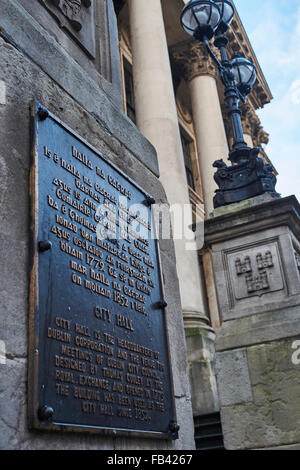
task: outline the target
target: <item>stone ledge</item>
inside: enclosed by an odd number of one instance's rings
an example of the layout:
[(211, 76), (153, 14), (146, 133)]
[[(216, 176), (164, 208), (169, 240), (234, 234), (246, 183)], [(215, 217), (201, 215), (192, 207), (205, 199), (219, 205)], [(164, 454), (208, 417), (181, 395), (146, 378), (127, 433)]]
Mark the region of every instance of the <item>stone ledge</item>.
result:
[(300, 337), (300, 324), (299, 320), (300, 312), (300, 305), (283, 310), (281, 309), (264, 313), (241, 318), (225, 322), (223, 324), (217, 335), (216, 342), (216, 351), (220, 352), (230, 349), (235, 349), (249, 346), (262, 344), (286, 338)]
[[(247, 358), (244, 367), (248, 368), (253, 400), (248, 402), (226, 406), (224, 398), (228, 399), (227, 395), (221, 397), (221, 412), (225, 446), (228, 450), (249, 449), (255, 449), (299, 444), (299, 437), (300, 410), (297, 405), (299, 394), (299, 365), (294, 364), (291, 359), (292, 352), (291, 341), (286, 338), (282, 340), (251, 347), (244, 350)], [(233, 356), (240, 351), (229, 351), (218, 353), (218, 357), (228, 358), (228, 368), (227, 372), (223, 369), (217, 382), (224, 381), (222, 385), (224, 389), (228, 375), (236, 376), (236, 363)], [(243, 384), (239, 380), (240, 390), (233, 391), (240, 402), (246, 392)], [(233, 378), (233, 382), (238, 379)]]
[(251, 200), (245, 201), (236, 205), (226, 207), (220, 216), (208, 218), (205, 223), (205, 245), (207, 246), (213, 243), (224, 242), (235, 237), (246, 235), (263, 230), (285, 225), (290, 228), (297, 238), (300, 238), (300, 206), (298, 201), (295, 196), (290, 196), (282, 199), (275, 199), (256, 204), (251, 204)]
[(229, 205), (217, 208), (209, 215), (209, 218), (213, 218), (217, 217), (231, 213), (240, 211), (244, 209), (254, 207), (260, 204), (266, 203), (273, 200), (279, 198), (275, 198), (269, 193), (258, 196), (237, 203), (233, 203)]

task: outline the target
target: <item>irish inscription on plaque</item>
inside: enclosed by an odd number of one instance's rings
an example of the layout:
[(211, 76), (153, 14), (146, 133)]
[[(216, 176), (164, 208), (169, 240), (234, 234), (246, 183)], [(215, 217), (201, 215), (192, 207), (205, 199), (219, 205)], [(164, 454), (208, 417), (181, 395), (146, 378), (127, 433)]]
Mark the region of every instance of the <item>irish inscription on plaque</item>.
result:
[(165, 325), (165, 307), (157, 241), (153, 235), (150, 202), (152, 198), (114, 166), (107, 159), (40, 105), (36, 103), (32, 104), (33, 133), (33, 159), (31, 175), (33, 258), (31, 270), (30, 303), (30, 333), (31, 363), (29, 377), (30, 388), (29, 392), (30, 423), (33, 428), (42, 429), (105, 432), (173, 439), (178, 437), (178, 427), (176, 423), (167, 336)]

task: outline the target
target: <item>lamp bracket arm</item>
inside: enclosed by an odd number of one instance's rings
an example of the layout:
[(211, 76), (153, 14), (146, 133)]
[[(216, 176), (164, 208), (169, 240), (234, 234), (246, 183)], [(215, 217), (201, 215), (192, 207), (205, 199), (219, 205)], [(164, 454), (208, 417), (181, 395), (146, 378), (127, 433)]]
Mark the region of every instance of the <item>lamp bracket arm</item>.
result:
[(225, 68), (218, 59), (212, 50), (208, 40), (205, 38), (203, 41), (209, 54), (214, 61), (218, 67), (221, 76), (221, 78), (225, 71)]
[(238, 90), (239, 98), (243, 103), (244, 105), (247, 101), (247, 97), (244, 95)]

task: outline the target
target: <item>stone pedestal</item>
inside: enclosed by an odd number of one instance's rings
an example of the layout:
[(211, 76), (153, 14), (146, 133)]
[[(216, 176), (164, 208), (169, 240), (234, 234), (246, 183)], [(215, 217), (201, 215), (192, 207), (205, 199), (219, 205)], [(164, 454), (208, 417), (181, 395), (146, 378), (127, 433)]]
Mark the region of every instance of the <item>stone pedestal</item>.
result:
[(211, 248), (222, 326), (216, 339), (217, 361), (217, 378), (225, 445), (227, 449), (238, 449), (291, 448), (300, 448), (300, 412), (299, 403), (300, 381), (298, 353), (300, 334), (300, 265), (299, 261), (300, 245), (300, 207), (295, 197), (273, 200), (271, 196), (261, 196), (253, 199), (215, 210), (212, 216), (206, 223), (206, 244)]

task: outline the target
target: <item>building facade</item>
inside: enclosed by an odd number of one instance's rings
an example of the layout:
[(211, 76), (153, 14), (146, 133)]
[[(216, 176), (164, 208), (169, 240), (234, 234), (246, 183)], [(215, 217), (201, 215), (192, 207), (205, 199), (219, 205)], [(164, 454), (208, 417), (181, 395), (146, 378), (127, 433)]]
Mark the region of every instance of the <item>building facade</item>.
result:
[[(300, 435), (298, 356), (292, 363), (288, 354), (299, 339), (300, 271), (300, 207), (294, 197), (280, 199), (271, 193), (214, 210), (213, 199), (217, 186), (214, 179), (214, 161), (226, 160), (233, 141), (218, 70), (202, 44), (191, 39), (180, 26), (180, 16), (186, 0), (0, 0), (0, 169), (0, 255), (1, 259), (0, 374), (0, 447), (4, 449), (156, 450), (235, 449), (299, 446)], [(228, 32), (230, 57), (236, 52), (253, 60), (257, 70), (257, 81), (241, 113), (244, 136), (249, 147), (260, 147), (260, 157), (276, 172), (263, 147), (269, 141), (256, 112), (272, 100), (271, 92), (236, 10)], [(131, 228), (136, 219), (150, 232), (151, 223), (118, 200), (119, 193), (130, 201), (131, 191), (149, 214), (154, 203), (168, 212), (158, 212), (158, 242), (148, 250), (147, 241)], [(114, 235), (105, 243), (98, 239), (98, 224), (104, 226), (95, 202), (105, 205), (115, 235), (121, 227), (115, 216), (121, 212), (126, 234), (124, 244)], [(96, 273), (93, 261), (101, 272)]]
[[(0, 342), (0, 445), (1, 449), (139, 450), (178, 450), (194, 448), (193, 422), (183, 323), (172, 239), (164, 240), (159, 251), (151, 238), (152, 249), (148, 252), (146, 239), (138, 236), (132, 225), (139, 213), (130, 212), (120, 197), (131, 198), (147, 211), (150, 196), (167, 205), (164, 188), (158, 178), (159, 172), (155, 149), (122, 110), (122, 87), (116, 16), (112, 0), (70, 1), (34, 0), (0, 0), (0, 96), (1, 131), (0, 156), (1, 277), (0, 314), (1, 333)], [(120, 239), (99, 240), (95, 223), (103, 222), (97, 208), (100, 203), (110, 215), (106, 225), (114, 230), (125, 227), (122, 252), (117, 248)], [(163, 365), (158, 348), (153, 346), (159, 342), (165, 360)], [(141, 223), (149, 231), (149, 226), (142, 216)], [(116, 219), (116, 213), (122, 214), (122, 223)], [(42, 263), (50, 263), (42, 273)]]
[[(123, 90), (123, 110), (153, 145), (157, 151), (161, 181), (165, 189), (170, 205), (187, 204), (191, 206), (190, 223), (203, 221), (213, 212), (213, 198), (217, 186), (214, 180), (213, 162), (222, 158), (226, 159), (232, 143), (231, 127), (226, 112), (223, 89), (216, 66), (208, 54), (203, 44), (189, 38), (180, 26), (180, 14), (186, 2), (182, 0), (121, 0), (115, 2), (118, 23), (120, 56)], [(214, 369), (214, 341), (221, 324), (212, 265), (209, 252), (205, 249), (189, 251), (185, 250), (185, 241), (175, 240), (176, 259), (187, 345), (192, 400), (195, 423), (205, 417), (219, 412), (219, 402)], [(242, 121), (245, 140), (250, 147), (256, 146), (261, 148), (260, 156), (270, 164), (263, 145), (268, 143), (268, 135), (264, 130), (256, 112), (271, 101), (272, 95), (236, 10), (235, 16), (228, 32), (230, 55), (237, 52), (253, 60), (258, 71), (257, 82), (246, 104), (242, 106)]]

